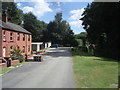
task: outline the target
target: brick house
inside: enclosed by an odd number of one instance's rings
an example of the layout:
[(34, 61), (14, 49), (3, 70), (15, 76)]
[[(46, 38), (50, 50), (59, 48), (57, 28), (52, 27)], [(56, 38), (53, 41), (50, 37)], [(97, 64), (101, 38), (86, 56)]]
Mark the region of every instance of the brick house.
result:
[(21, 50), (23, 50), (22, 56), (23, 55), (31, 55), (31, 51), (32, 47), (31, 49), (32, 34), (20, 26), (12, 23), (8, 22), (7, 14), (3, 14), (5, 15), (2, 17), (2, 21), (0, 18), (0, 57), (4, 58), (5, 57), (10, 57), (10, 51), (12, 51), (14, 47), (16, 47)]

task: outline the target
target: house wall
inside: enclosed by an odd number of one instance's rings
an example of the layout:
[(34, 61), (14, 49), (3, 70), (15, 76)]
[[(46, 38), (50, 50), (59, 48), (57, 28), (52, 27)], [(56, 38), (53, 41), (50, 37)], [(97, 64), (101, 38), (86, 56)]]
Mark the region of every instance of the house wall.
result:
[(47, 46), (48, 43), (46, 41), (45, 46), (46, 49), (48, 45)]
[[(10, 32), (12, 32), (12, 31), (4, 30), (3, 28), (2, 33), (2, 35), (4, 31), (6, 31), (6, 42), (1, 41), (3, 42), (2, 45), (2, 51), (1, 49), (2, 53), (2, 57), (3, 55), (3, 47), (6, 47), (6, 57), (10, 57), (10, 48), (11, 46), (15, 47), (19, 46), (19, 49), (22, 50), (23, 50), (23, 46), (25, 46), (25, 51), (26, 52), (22, 53), (22, 55), (26, 55), (24, 54), (29, 55), (31, 54), (31, 43), (32, 37), (30, 34), (30, 41), (28, 41), (28, 34), (25, 34), (25, 41), (23, 41), (23, 33), (19, 33), (20, 35), (20, 39), (18, 42), (17, 37), (18, 32), (13, 32), (13, 42), (10, 42)], [(28, 46), (30, 46), (30, 51), (28, 51)], [(2, 36), (2, 41), (3, 39), (3, 34)]]
[(48, 42), (48, 47), (52, 46), (51, 45), (51, 42)]
[(34, 51), (38, 51), (42, 49), (44, 49), (44, 44), (42, 43), (32, 43), (32, 50)]
[(2, 57), (2, 28), (0, 26), (0, 57)]

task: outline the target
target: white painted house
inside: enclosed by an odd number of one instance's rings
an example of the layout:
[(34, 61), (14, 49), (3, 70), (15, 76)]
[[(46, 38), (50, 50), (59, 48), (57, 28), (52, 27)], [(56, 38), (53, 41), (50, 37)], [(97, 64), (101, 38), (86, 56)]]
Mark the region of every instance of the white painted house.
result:
[(45, 48), (49, 48), (51, 46), (51, 42), (44, 42), (46, 43), (40, 42), (32, 42), (32, 51), (38, 51)]
[(52, 43), (51, 42), (47, 42), (48, 44), (48, 49), (50, 47)]
[(51, 42), (45, 42), (45, 48), (49, 48), (51, 46)]
[(43, 42), (32, 42), (32, 51), (38, 51), (44, 48), (44, 46)]

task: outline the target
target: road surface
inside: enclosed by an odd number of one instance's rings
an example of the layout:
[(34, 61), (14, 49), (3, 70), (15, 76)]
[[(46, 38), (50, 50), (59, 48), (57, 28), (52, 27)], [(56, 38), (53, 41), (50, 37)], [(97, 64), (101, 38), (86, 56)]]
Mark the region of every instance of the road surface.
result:
[(46, 55), (43, 56), (44, 61), (42, 63), (40, 62), (29, 62), (29, 63), (24, 65), (21, 67), (16, 68), (11, 71), (10, 72), (3, 75), (2, 76), (2, 87), (5, 88), (75, 88), (75, 84), (73, 72), (72, 65), (72, 59), (70, 51), (70, 48), (62, 47), (56, 49), (55, 48), (51, 48)]

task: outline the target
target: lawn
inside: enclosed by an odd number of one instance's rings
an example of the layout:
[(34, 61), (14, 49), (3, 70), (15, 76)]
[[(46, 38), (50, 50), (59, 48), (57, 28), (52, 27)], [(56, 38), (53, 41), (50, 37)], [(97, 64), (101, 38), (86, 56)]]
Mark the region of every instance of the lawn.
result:
[(9, 71), (16, 67), (27, 63), (28, 62), (24, 62), (20, 63), (13, 65), (13, 68), (12, 67), (0, 68), (0, 74), (3, 74)]
[(76, 87), (79, 88), (117, 88), (118, 86), (118, 62), (112, 59), (101, 57), (96, 57), (91, 55), (87, 53), (82, 52), (78, 50), (74, 51), (72, 51), (73, 59), (74, 77), (75, 75)]

